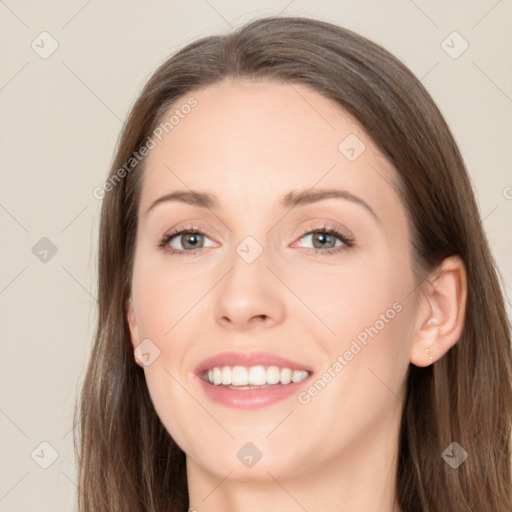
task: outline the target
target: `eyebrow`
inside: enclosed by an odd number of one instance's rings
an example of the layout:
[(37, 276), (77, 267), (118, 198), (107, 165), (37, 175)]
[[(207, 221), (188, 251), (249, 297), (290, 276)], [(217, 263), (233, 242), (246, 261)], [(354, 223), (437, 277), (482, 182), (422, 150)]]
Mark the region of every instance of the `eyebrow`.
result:
[[(292, 191), (283, 196), (279, 204), (283, 208), (291, 209), (297, 206), (311, 204), (325, 199), (334, 198), (351, 201), (363, 207), (380, 223), (381, 221), (373, 209), (361, 198), (345, 190), (333, 189), (317, 189), (313, 191), (310, 189)], [(218, 208), (219, 204), (218, 198), (213, 194), (207, 192), (178, 190), (160, 197), (154, 201), (146, 211), (145, 216), (159, 204), (175, 201), (203, 208), (212, 209)]]

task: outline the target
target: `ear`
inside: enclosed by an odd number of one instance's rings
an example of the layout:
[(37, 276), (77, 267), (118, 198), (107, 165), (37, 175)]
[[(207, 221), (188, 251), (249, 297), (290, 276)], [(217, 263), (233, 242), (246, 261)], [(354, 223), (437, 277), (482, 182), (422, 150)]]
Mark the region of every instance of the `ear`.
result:
[(424, 367), (436, 362), (458, 341), (464, 329), (467, 294), (467, 281), (465, 265), (459, 256), (451, 256), (443, 261), (421, 286), (420, 291), (420, 303), (417, 310), (417, 315), (410, 353), (410, 363), (420, 367)]
[[(137, 324), (134, 310), (131, 295), (127, 302), (126, 307), (126, 313), (127, 321), (129, 326), (131, 341), (134, 351), (140, 343), (140, 339), (139, 337)], [(143, 367), (142, 363), (134, 356), (135, 361), (139, 366)]]

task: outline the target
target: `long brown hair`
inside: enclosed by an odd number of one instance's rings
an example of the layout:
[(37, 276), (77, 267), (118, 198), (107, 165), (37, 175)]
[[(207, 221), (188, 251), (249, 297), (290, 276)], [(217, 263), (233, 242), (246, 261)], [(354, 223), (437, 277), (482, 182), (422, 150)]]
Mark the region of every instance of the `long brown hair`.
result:
[[(185, 47), (160, 66), (147, 83), (133, 107), (120, 139), (109, 177), (102, 190), (103, 199), (99, 239), (98, 321), (95, 341), (75, 417), (76, 452), (79, 472), (79, 511), (184, 512), (189, 508), (185, 456), (164, 428), (152, 405), (142, 369), (135, 364), (126, 315), (126, 304), (129, 299), (140, 189), (145, 159), (134, 158), (171, 108), (191, 97), (194, 91), (229, 77), (286, 81), (310, 86), (348, 111), (362, 126), (399, 173), (401, 198), (409, 216), (416, 275), (419, 281), (448, 256), (459, 255), (466, 267), (468, 288), (465, 325), (459, 341), (437, 362), (423, 369), (410, 364), (399, 446), (396, 496), (404, 512), (471, 512), (480, 511), (509, 512), (512, 508), (511, 456), (512, 377), (510, 329), (496, 267), (485, 235), (465, 166), (445, 120), (421, 83), (400, 61), (376, 44), (348, 30), (322, 21), (297, 17), (261, 18), (228, 35), (205, 37)], [(441, 458), (441, 453), (455, 440), (468, 452), (468, 459), (455, 470)]]

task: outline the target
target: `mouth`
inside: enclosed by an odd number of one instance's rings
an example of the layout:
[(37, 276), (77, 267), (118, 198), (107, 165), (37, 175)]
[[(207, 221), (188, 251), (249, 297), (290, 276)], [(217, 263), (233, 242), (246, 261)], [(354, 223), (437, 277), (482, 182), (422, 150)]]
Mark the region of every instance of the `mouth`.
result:
[(313, 374), (312, 368), (274, 354), (258, 352), (245, 353), (239, 352), (230, 352), (217, 355), (204, 361), (196, 368), (195, 373), (198, 378), (207, 397), (216, 402), (228, 407), (243, 408), (247, 409), (262, 407), (287, 398), (296, 393)]
[(283, 386), (300, 382), (308, 378), (311, 373), (306, 370), (294, 370), (288, 367), (270, 366), (257, 365), (248, 367), (239, 366), (216, 366), (208, 370), (203, 372), (202, 377), (204, 381), (216, 386), (222, 385), (234, 389), (259, 389), (266, 388), (277, 385)]

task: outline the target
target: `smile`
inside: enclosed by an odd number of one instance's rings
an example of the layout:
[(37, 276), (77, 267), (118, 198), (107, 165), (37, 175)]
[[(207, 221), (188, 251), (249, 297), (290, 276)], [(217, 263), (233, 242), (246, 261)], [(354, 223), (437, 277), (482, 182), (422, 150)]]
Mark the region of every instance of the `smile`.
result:
[(291, 368), (274, 366), (265, 367), (261, 365), (248, 367), (240, 366), (233, 366), (213, 367), (203, 374), (203, 378), (213, 385), (221, 385), (241, 389), (253, 389), (260, 386), (281, 384), (286, 385), (300, 382), (309, 376), (310, 372), (303, 370), (292, 370)]
[(251, 351), (252, 352), (224, 352), (208, 358), (196, 366), (194, 372), (200, 387), (207, 398), (212, 401), (225, 407), (243, 409), (258, 409), (292, 397), (302, 390), (305, 384), (313, 375), (313, 368), (305, 364), (272, 353)]

